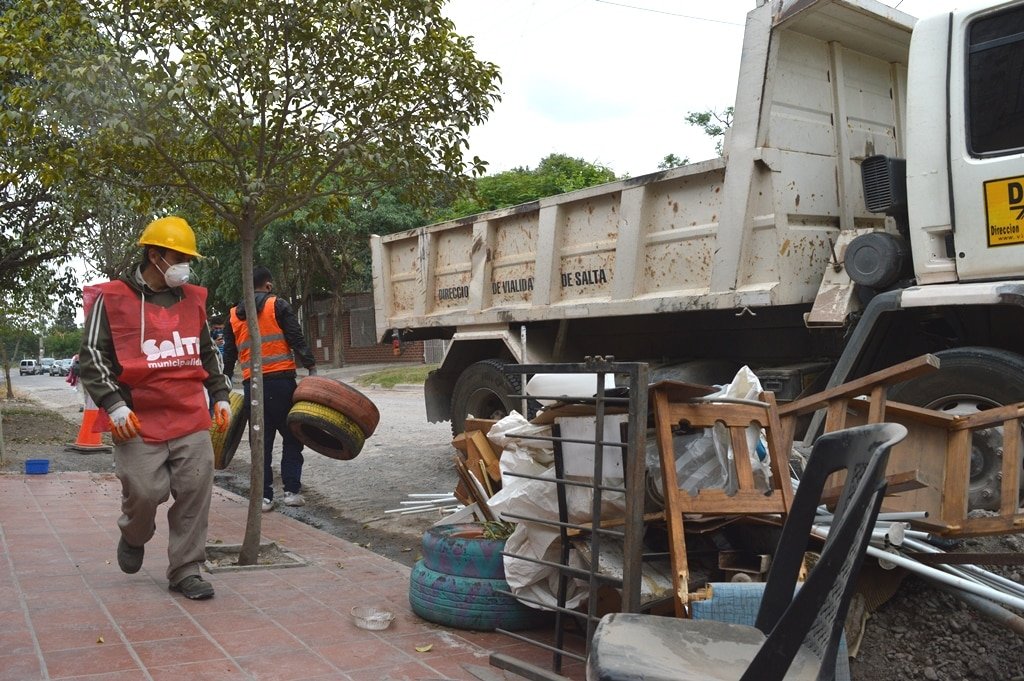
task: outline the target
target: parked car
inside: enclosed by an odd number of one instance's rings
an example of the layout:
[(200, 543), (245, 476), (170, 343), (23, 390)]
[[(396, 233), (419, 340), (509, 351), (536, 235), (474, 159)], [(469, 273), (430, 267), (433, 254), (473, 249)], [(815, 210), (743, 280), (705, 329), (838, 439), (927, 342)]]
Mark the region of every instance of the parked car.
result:
[(69, 374), (72, 363), (72, 359), (70, 358), (57, 359), (50, 367), (49, 372), (50, 376), (66, 376)]
[(24, 359), (20, 361), (19, 371), (19, 375), (35, 375), (39, 373), (39, 368), (36, 360), (30, 359)]
[(37, 373), (47, 375), (51, 373), (51, 367), (56, 362), (55, 358), (50, 357), (46, 357), (41, 359), (39, 365), (37, 369)]

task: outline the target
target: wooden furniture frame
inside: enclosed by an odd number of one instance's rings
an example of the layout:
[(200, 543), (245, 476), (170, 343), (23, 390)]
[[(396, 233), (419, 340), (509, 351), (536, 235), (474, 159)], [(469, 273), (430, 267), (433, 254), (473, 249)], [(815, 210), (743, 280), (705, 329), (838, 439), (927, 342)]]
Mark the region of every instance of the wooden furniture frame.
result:
[[(788, 470), (788, 450), (783, 447), (782, 430), (773, 393), (762, 393), (762, 404), (736, 401), (707, 402), (677, 401), (687, 397), (686, 391), (667, 382), (653, 386), (651, 390), (663, 480), (666, 515), (669, 532), (676, 616), (689, 617), (689, 571), (684, 530), (684, 514), (727, 515), (776, 514), (784, 521), (792, 503), (793, 491)], [(709, 428), (721, 423), (728, 431), (738, 488), (735, 494), (729, 495), (722, 489), (701, 489), (695, 496), (679, 488), (671, 432), (680, 424), (690, 428)], [(765, 430), (772, 480), (770, 493), (756, 487), (746, 439), (746, 429), (753, 425)]]
[[(963, 537), (1024, 531), (1024, 511), (1018, 504), (1021, 469), (1021, 420), (1024, 416), (1024, 402), (960, 416), (886, 400), (887, 387), (939, 368), (939, 359), (932, 355), (924, 355), (903, 363), (780, 407), (779, 413), (787, 448), (791, 446), (797, 417), (821, 409), (826, 409), (824, 432), (832, 432), (854, 425), (887, 421), (899, 423), (908, 428), (909, 436), (893, 448), (887, 469), (888, 493), (882, 511), (926, 511), (927, 519), (911, 521), (914, 526), (946, 537)], [(1003, 456), (1000, 486), (1000, 506), (995, 516), (969, 518), (968, 513), (972, 434), (980, 429), (1002, 426), (1002, 452), (1017, 452), (1016, 456)], [(824, 500), (835, 497), (836, 487), (825, 491)]]

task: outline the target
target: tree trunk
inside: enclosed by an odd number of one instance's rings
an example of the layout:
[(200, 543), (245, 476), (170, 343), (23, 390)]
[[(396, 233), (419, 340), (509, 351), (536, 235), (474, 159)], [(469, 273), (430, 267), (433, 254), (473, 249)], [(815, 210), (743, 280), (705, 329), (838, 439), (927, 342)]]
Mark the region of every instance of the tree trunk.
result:
[(242, 261), (243, 296), (247, 327), (249, 332), (251, 365), (249, 417), (251, 461), (249, 501), (245, 533), (238, 561), (238, 565), (256, 565), (258, 556), (261, 533), (262, 511), (262, 492), (264, 485), (264, 456), (265, 426), (262, 405), (262, 357), (261, 338), (255, 305), (253, 279), (255, 231), (251, 226), (247, 225), (239, 229)]

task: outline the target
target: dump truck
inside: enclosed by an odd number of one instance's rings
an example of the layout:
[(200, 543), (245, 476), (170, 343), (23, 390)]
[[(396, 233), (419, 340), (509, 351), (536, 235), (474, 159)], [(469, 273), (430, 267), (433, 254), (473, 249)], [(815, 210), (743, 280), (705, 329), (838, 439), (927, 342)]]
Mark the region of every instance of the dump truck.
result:
[[(1024, 66), (1024, 2), (1000, 2), (920, 20), (871, 0), (774, 0), (762, 2), (747, 15), (732, 123), (721, 157), (391, 235), (371, 237), (377, 336), (386, 343), (439, 337), (448, 341), (443, 361), (425, 383), (427, 418), (452, 421), (457, 431), (465, 416), (496, 417), (519, 406), (520, 378), (507, 364), (579, 361), (589, 355), (650, 362), (652, 376), (712, 384), (727, 382), (739, 366), (749, 365), (781, 401), (847, 381), (928, 352), (940, 357), (940, 370), (892, 387), (889, 399), (960, 414), (1024, 400)], [(1000, 450), (996, 438), (974, 438), (970, 502), (977, 507), (999, 497)]]

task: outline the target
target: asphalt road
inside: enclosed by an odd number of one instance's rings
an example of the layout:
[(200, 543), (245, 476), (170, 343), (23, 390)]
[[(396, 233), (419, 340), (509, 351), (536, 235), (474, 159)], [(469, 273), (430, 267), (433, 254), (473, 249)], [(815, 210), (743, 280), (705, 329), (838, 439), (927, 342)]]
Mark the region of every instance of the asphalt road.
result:
[[(448, 423), (427, 423), (421, 389), (384, 390), (360, 388), (377, 406), (381, 414), (380, 424), (357, 458), (339, 462), (306, 449), (303, 476), (303, 492), (308, 504), (302, 508), (285, 508), (279, 505), (274, 512), (282, 512), (407, 564), (418, 554), (418, 543), (423, 531), (441, 516), (436, 512), (414, 515), (401, 515), (384, 512), (402, 507), (412, 493), (439, 493), (453, 491), (457, 480), (453, 466), (450, 427)], [(63, 377), (39, 376), (19, 376), (15, 373), (11, 381), (16, 389), (75, 423), (80, 423), (81, 393), (70, 388)], [(247, 496), (249, 486), (250, 454), (246, 437), (227, 470), (217, 472), (216, 484)], [(354, 377), (378, 367), (349, 367), (342, 369), (321, 370), (320, 375), (350, 382)], [(276, 473), (280, 457), (280, 438), (276, 439), (274, 456)], [(281, 499), (280, 479), (276, 483), (276, 496)]]

